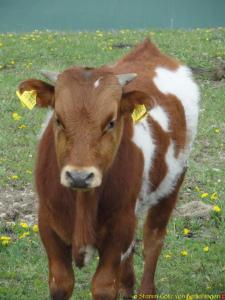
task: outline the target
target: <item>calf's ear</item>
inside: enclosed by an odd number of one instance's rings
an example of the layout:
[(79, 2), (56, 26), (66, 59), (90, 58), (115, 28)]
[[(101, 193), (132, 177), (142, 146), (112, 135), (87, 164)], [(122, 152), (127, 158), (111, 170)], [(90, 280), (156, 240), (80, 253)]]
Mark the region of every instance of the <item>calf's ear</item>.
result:
[(125, 73), (127, 74), (122, 74), (116, 75), (117, 78), (123, 90), (120, 109), (122, 113), (129, 112), (131, 114), (137, 105), (143, 105), (143, 103), (146, 107), (146, 109), (148, 109), (150, 105), (150, 100), (148, 95), (143, 92), (135, 90), (133, 91), (128, 92), (124, 92), (124, 89), (126, 85), (136, 79), (138, 75), (135, 73)]
[(121, 104), (120, 109), (122, 113), (127, 113), (125, 112), (132, 113), (137, 105), (145, 105), (147, 111), (150, 107), (150, 100), (149, 96), (145, 93), (140, 91), (130, 91), (132, 92), (123, 93), (121, 101)]
[(19, 91), (21, 95), (24, 91), (29, 91), (33, 90), (36, 91), (36, 105), (39, 107), (47, 107), (49, 106), (54, 107), (54, 86), (47, 83), (43, 81), (35, 79), (30, 79), (20, 83), (19, 87)]

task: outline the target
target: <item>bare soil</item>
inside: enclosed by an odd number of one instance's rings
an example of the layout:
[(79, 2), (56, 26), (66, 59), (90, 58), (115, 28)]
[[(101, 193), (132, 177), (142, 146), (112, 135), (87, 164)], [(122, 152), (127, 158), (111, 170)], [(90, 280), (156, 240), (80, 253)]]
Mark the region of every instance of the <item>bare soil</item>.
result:
[(0, 187), (0, 221), (24, 221), (30, 224), (33, 224), (37, 222), (37, 197), (30, 185), (22, 190), (16, 190), (12, 188), (4, 189)]
[[(31, 225), (37, 222), (37, 210), (38, 204), (37, 197), (31, 185), (21, 190), (16, 190), (12, 188), (4, 189), (0, 187), (0, 221), (7, 221), (11, 222), (22, 221), (26, 222)], [(212, 209), (212, 205), (207, 205), (199, 201), (192, 201), (182, 205), (178, 204), (178, 207), (174, 211), (174, 217), (185, 217), (194, 218), (192, 217), (208, 218)]]

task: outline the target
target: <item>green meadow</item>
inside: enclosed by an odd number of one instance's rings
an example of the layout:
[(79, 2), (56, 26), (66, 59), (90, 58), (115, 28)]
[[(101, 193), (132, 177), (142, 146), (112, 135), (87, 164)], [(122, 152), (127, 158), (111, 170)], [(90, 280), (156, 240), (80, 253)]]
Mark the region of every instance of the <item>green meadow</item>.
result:
[[(225, 59), (225, 28), (216, 29), (198, 29), (190, 31), (176, 30), (137, 31), (125, 30), (110, 32), (81, 32), (73, 33), (51, 32), (35, 32), (23, 34), (0, 34), (0, 190), (19, 191), (33, 186), (33, 172), (38, 134), (41, 130), (47, 110), (37, 109), (29, 110), (23, 107), (16, 96), (17, 85), (23, 80), (31, 78), (43, 79), (39, 71), (43, 69), (60, 71), (72, 65), (97, 66), (115, 61), (129, 51), (131, 47), (149, 36), (162, 51), (179, 59), (189, 66), (212, 69)], [(198, 133), (190, 159), (186, 179), (181, 191), (179, 205), (196, 200), (212, 206), (212, 210), (207, 218), (189, 218), (174, 216), (170, 222), (163, 252), (160, 257), (156, 277), (156, 283), (159, 294), (172, 296), (167, 299), (175, 299), (175, 295), (180, 295), (181, 299), (195, 299), (194, 294), (203, 295), (218, 295), (225, 291), (225, 184), (225, 80), (214, 81), (207, 74), (196, 78), (201, 90), (201, 108)], [(47, 283), (47, 260), (39, 238), (36, 226), (24, 223), (22, 219), (18, 219), (13, 222), (7, 222), (2, 219), (0, 223), (0, 300), (31, 300), (49, 299)], [(76, 280), (73, 300), (91, 299), (90, 285), (98, 260), (97, 255), (90, 264), (81, 270), (75, 268)], [(141, 239), (143, 239), (139, 232), (135, 258), (135, 268), (138, 288), (143, 267)], [(4, 199), (0, 197), (0, 201), (4, 206)]]

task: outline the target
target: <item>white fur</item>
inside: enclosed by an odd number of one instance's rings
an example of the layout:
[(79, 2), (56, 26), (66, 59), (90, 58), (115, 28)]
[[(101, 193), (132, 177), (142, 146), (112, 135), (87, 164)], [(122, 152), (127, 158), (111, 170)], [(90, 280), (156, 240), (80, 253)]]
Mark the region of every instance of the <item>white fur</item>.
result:
[[(154, 153), (157, 152), (157, 146), (154, 142), (151, 133), (151, 129), (147, 123), (146, 125), (146, 118), (135, 125), (134, 128), (133, 142), (142, 150), (144, 159), (143, 181), (141, 190), (137, 201), (135, 210), (136, 214), (140, 214), (145, 210), (158, 203), (159, 200), (172, 192), (177, 182), (177, 180), (185, 168), (192, 143), (196, 134), (198, 118), (198, 113), (199, 109), (198, 105), (199, 99), (199, 89), (192, 79), (190, 70), (184, 66), (180, 66), (177, 70), (173, 71), (161, 67), (155, 68), (156, 76), (153, 80), (155, 85), (162, 93), (175, 95), (181, 102), (184, 108), (187, 127), (187, 143), (184, 151), (179, 153), (178, 157), (175, 157), (174, 141), (171, 140), (166, 154), (165, 155), (165, 160), (168, 170), (166, 175), (158, 187), (154, 192), (151, 192), (151, 179), (149, 176), (152, 166), (152, 162), (154, 157)], [(156, 121), (157, 121), (165, 132), (169, 131), (169, 114), (160, 106), (157, 105), (147, 114)]]
[(159, 200), (165, 196), (170, 194), (173, 190), (177, 182), (178, 176), (181, 175), (182, 171), (183, 171), (185, 166), (186, 166), (186, 156), (181, 153), (177, 159), (175, 156), (174, 145), (172, 141), (168, 148), (165, 158), (168, 170), (166, 175), (164, 179), (163, 179), (158, 188), (147, 197), (144, 200), (142, 204), (144, 208), (152, 206), (158, 203)]
[[(141, 190), (139, 198), (136, 203), (135, 212), (138, 215), (142, 214), (146, 210), (151, 207), (155, 205), (165, 196), (170, 194), (173, 190), (177, 182), (178, 177), (180, 176), (186, 165), (186, 154), (184, 153), (179, 154), (178, 158), (175, 157), (174, 143), (172, 141), (168, 148), (167, 152), (165, 156), (165, 160), (168, 170), (166, 175), (158, 187), (154, 192), (151, 192), (151, 186), (150, 182), (151, 178), (148, 177), (144, 179)], [(149, 175), (151, 167), (150, 165), (148, 172), (148, 176)], [(157, 152), (157, 147), (156, 150)]]
[(41, 126), (41, 130), (38, 136), (39, 141), (42, 137), (51, 119), (53, 115), (53, 110), (51, 109), (49, 109), (46, 116), (45, 121), (43, 122)]
[[(133, 142), (142, 150), (144, 162), (144, 167), (142, 181), (142, 187), (140, 192), (139, 197), (141, 200), (147, 193), (148, 195), (150, 191), (149, 180), (149, 172), (152, 162), (154, 155), (155, 150), (155, 146), (147, 120), (146, 116), (144, 119), (134, 125), (134, 133), (132, 139)], [(136, 205), (135, 211), (138, 210), (138, 201)]]
[(95, 81), (94, 86), (96, 89), (100, 84), (100, 82), (101, 78), (99, 78), (99, 79)]
[(91, 259), (96, 251), (96, 250), (92, 245), (88, 245), (84, 247), (82, 247), (79, 251), (79, 253), (83, 253), (85, 254), (84, 259), (84, 265), (87, 265), (88, 263)]
[(155, 68), (156, 75), (153, 80), (154, 83), (161, 92), (165, 94), (172, 94), (176, 96), (181, 102), (184, 108), (186, 118), (187, 128), (187, 135), (189, 142), (188, 148), (190, 149), (196, 134), (198, 118), (199, 107), (198, 106), (200, 95), (198, 87), (192, 79), (192, 75), (190, 69), (185, 66), (180, 66), (177, 70), (173, 71), (161, 67)]
[(126, 252), (121, 254), (121, 262), (127, 259), (130, 255), (135, 245), (135, 240), (133, 240), (130, 245)]
[(149, 113), (152, 118), (156, 121), (157, 121), (164, 131), (169, 131), (169, 117), (165, 109), (160, 106), (155, 106)]

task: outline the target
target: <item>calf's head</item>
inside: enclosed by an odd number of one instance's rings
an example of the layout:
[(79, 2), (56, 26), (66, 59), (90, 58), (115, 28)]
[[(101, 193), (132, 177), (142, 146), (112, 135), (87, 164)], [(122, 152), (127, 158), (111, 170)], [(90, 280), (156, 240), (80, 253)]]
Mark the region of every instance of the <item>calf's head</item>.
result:
[(21, 93), (26, 90), (35, 90), (37, 94), (37, 106), (42, 107), (46, 107), (51, 106), (54, 111), (52, 119), (55, 142), (55, 148), (60, 174), (61, 184), (70, 188), (86, 190), (100, 186), (105, 171), (109, 168), (113, 161), (120, 143), (123, 130), (123, 124), (124, 114), (132, 112), (136, 104), (141, 104), (145, 102), (146, 95), (140, 92), (136, 91), (124, 93), (123, 88), (126, 84), (135, 79), (136, 75), (132, 73), (128, 74), (116, 75), (99, 69), (77, 68), (70, 68), (59, 74), (45, 71), (44, 75), (50, 79), (53, 84), (49, 84), (40, 80), (32, 79), (22, 82), (19, 88)]

